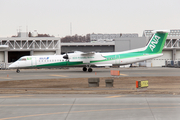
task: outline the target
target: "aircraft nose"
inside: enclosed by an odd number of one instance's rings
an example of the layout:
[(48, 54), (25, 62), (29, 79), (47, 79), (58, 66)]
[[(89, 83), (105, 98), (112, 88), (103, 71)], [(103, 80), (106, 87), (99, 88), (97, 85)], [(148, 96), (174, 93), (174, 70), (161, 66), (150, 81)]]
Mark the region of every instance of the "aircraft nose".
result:
[(17, 65), (14, 63), (12, 63), (9, 67), (9, 69), (16, 68), (17, 68)]

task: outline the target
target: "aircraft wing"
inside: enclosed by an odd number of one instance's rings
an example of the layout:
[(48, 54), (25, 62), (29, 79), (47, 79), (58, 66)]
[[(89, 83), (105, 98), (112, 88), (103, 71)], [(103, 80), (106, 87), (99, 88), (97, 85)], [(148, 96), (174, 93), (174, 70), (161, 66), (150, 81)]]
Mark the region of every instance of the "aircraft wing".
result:
[(85, 56), (92, 56), (96, 53), (94, 52), (89, 52), (87, 53), (83, 53), (80, 55)]
[(83, 56), (91, 56), (95, 54), (95, 52), (84, 52), (78, 51), (74, 51), (74, 53), (81, 54)]
[(74, 53), (70, 55), (69, 56), (69, 61), (72, 62), (80, 62), (80, 61), (84, 63), (90, 63), (92, 61), (103, 60), (107, 59), (100, 54), (101, 53), (89, 52), (88, 53), (80, 52), (76, 53), (78, 52)]

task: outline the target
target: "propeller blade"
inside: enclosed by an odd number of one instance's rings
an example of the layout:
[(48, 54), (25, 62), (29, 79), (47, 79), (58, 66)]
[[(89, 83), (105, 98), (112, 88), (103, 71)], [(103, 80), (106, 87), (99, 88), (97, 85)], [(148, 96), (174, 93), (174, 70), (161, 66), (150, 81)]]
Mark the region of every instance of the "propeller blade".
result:
[(62, 57), (65, 59), (69, 59), (68, 55), (67, 54)]

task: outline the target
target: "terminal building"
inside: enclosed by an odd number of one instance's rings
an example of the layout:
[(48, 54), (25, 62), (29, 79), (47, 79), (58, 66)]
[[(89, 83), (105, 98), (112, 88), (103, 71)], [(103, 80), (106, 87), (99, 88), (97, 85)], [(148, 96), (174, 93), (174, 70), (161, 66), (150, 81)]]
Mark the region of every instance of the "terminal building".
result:
[[(76, 51), (89, 52), (119, 52), (132, 49), (140, 48), (145, 46), (149, 39), (152, 35), (152, 30), (144, 30), (143, 33), (142, 37), (139, 37), (137, 33), (127, 34), (91, 34), (90, 37), (91, 42), (81, 43), (61, 43), (61, 39), (58, 37), (38, 37), (36, 36), (28, 37), (27, 33), (18, 33), (17, 37), (4, 38), (0, 38), (0, 67), (7, 68), (9, 64), (17, 60), (22, 56), (31, 55), (57, 55)], [(168, 36), (164, 47), (163, 52), (164, 55), (161, 57), (146, 61), (143, 62), (146, 63), (148, 67), (163, 66), (165, 65), (165, 61), (170, 60), (179, 60), (180, 62), (180, 30), (170, 30), (170, 32)], [(9, 47), (3, 47), (5, 45)]]

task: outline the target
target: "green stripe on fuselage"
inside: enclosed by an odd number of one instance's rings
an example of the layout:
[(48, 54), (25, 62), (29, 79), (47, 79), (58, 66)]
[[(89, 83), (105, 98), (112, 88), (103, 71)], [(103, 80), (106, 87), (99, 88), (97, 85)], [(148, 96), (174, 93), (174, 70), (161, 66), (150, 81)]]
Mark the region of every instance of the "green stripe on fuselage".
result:
[(57, 67), (60, 66), (58, 67), (63, 66), (72, 66), (84, 64), (81, 62), (74, 62), (64, 61), (66, 62), (62, 62), (50, 63), (44, 64), (32, 66), (33, 67), (46, 67), (55, 66)]

